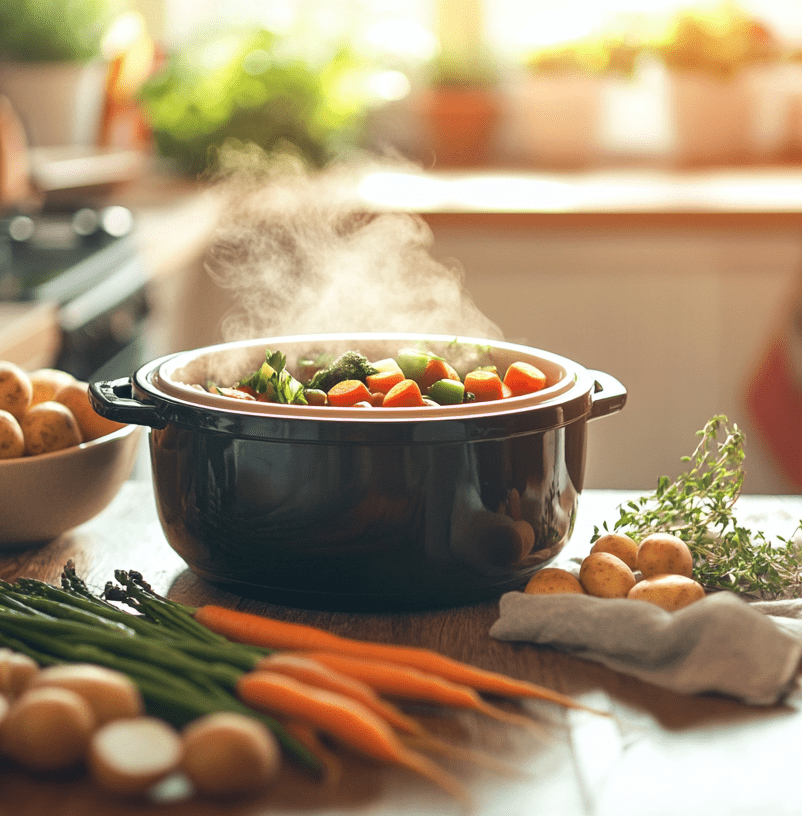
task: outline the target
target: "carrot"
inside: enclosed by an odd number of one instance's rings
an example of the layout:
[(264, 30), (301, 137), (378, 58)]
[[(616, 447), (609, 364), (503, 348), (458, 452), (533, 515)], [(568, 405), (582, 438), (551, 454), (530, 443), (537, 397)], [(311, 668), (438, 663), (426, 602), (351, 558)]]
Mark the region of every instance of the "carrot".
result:
[(408, 379), (404, 379), (392, 387), (387, 393), (384, 398), (383, 407), (421, 407), (425, 405), (419, 386), (414, 380)]
[(405, 768), (422, 776), (462, 801), (466, 800), (465, 792), (457, 780), (429, 759), (406, 747), (388, 724), (359, 703), (345, 696), (324, 690), (272, 672), (257, 670), (242, 675), (236, 683), (237, 694), (244, 703), (257, 710), (305, 722), (350, 748), (377, 761)]
[(420, 379), (420, 388), (424, 392), (436, 382), (441, 379), (460, 380), (459, 374), (448, 362), (440, 358), (432, 358), (427, 364)]
[(318, 730), (309, 724), (298, 720), (286, 720), (281, 723), (286, 732), (291, 736), (311, 754), (318, 759), (323, 770), (323, 782), (330, 787), (336, 787), (342, 776), (342, 762), (336, 754), (325, 746), (320, 738)]
[(424, 673), (416, 669), (378, 660), (362, 658), (328, 652), (314, 652), (306, 654), (309, 658), (340, 673), (360, 681), (370, 687), (378, 694), (410, 702), (430, 704), (479, 712), (498, 720), (535, 728), (535, 723), (529, 718), (502, 710), (484, 701), (474, 689), (442, 679), (436, 675)]
[[(451, 744), (437, 738), (425, 731), (421, 724), (387, 701), (380, 698), (370, 686), (356, 678), (333, 670), (320, 661), (301, 655), (282, 653), (275, 653), (261, 659), (257, 664), (256, 669), (276, 672), (308, 684), (344, 695), (364, 704), (369, 710), (386, 720), (401, 736), (406, 746), (441, 754), (452, 759), (469, 761), (487, 769), (506, 775), (516, 773), (511, 767), (481, 752)], [(308, 750), (320, 759), (329, 778), (333, 771), (324, 746), (315, 744), (318, 740), (314, 730), (294, 720), (288, 729)]]
[(503, 398), (503, 393), (502, 382), (497, 373), (487, 370), (481, 369), (477, 369), (466, 374), (464, 382), (466, 392), (473, 393), (477, 401), (489, 401)]
[(256, 666), (257, 669), (275, 672), (305, 683), (352, 698), (385, 720), (398, 731), (405, 734), (421, 736), (424, 732), (422, 726), (395, 706), (380, 698), (370, 686), (352, 675), (342, 673), (319, 661), (304, 655), (275, 653), (260, 659)]
[(233, 641), (267, 648), (300, 651), (324, 651), (375, 659), (419, 669), (472, 688), (478, 692), (499, 696), (537, 699), (552, 702), (570, 708), (588, 710), (567, 695), (499, 673), (482, 669), (427, 649), (394, 644), (383, 644), (342, 637), (308, 625), (280, 621), (262, 616), (214, 605), (204, 605), (195, 610), (195, 618), (209, 629)]
[(357, 402), (370, 400), (370, 392), (364, 383), (359, 380), (344, 380), (335, 384), (327, 393), (328, 404), (332, 406), (341, 407), (349, 407), (354, 406)]
[(506, 371), (503, 382), (508, 386), (514, 395), (521, 395), (535, 392), (545, 387), (546, 383), (546, 376), (539, 368), (527, 362), (519, 361), (511, 364)]
[(393, 369), (395, 370), (382, 371), (376, 374), (371, 375), (367, 375), (365, 379), (367, 386), (371, 392), (378, 392), (385, 394), (395, 385), (404, 380), (404, 375), (400, 368)]

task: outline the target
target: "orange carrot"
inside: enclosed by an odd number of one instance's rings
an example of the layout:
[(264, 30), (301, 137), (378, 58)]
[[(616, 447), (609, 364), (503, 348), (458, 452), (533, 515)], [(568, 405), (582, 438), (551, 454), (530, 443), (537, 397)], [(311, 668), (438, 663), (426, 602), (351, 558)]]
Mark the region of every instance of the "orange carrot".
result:
[(340, 407), (350, 407), (361, 401), (370, 401), (370, 392), (364, 383), (359, 380), (345, 380), (335, 384), (327, 393), (327, 396), (329, 405)]
[(398, 368), (394, 370), (383, 371), (376, 374), (365, 376), (367, 386), (371, 392), (379, 392), (385, 394), (395, 385), (404, 380), (404, 373)]
[(545, 387), (546, 383), (546, 376), (539, 368), (527, 362), (519, 361), (511, 364), (506, 371), (503, 382), (510, 388), (514, 395), (521, 395), (535, 392)]
[(410, 702), (436, 705), (479, 712), (498, 720), (535, 728), (535, 723), (531, 719), (493, 706), (483, 700), (475, 690), (470, 688), (412, 668), (382, 661), (328, 652), (311, 652), (307, 657), (335, 671), (360, 681), (379, 694)]
[(324, 745), (317, 730), (307, 723), (296, 720), (284, 720), (281, 724), (287, 733), (291, 736), (311, 754), (318, 760), (323, 770), (323, 780), (328, 787), (335, 787), (339, 782), (342, 775), (342, 762), (338, 756)]
[(569, 708), (588, 709), (566, 695), (526, 681), (516, 679), (500, 673), (482, 669), (427, 649), (394, 644), (383, 644), (342, 637), (312, 626), (282, 621), (214, 605), (204, 605), (195, 610), (195, 618), (208, 628), (234, 641), (267, 648), (300, 651), (324, 651), (375, 659), (419, 669), (472, 688), (478, 692), (505, 697), (530, 698), (553, 702)]
[(503, 398), (502, 382), (497, 373), (487, 370), (480, 369), (467, 373), (464, 380), (465, 391), (473, 393), (477, 401), (489, 401)]
[(304, 722), (354, 750), (377, 761), (405, 768), (426, 778), (464, 802), (466, 798), (465, 792), (457, 780), (429, 759), (406, 747), (388, 724), (355, 700), (298, 681), (272, 672), (258, 670), (242, 674), (236, 685), (237, 694), (242, 701), (256, 710)]
[(433, 358), (427, 363), (420, 380), (420, 388), (424, 392), (435, 382), (442, 379), (446, 379), (459, 380), (460, 378), (456, 370), (446, 361), (440, 358)]
[(414, 380), (408, 379), (404, 379), (389, 390), (384, 398), (383, 407), (421, 407), (425, 405), (422, 396), (420, 388)]
[(275, 653), (259, 660), (255, 668), (281, 674), (305, 683), (352, 698), (385, 720), (400, 733), (421, 736), (425, 731), (419, 723), (385, 700), (381, 699), (371, 687), (354, 676), (339, 672), (322, 662), (303, 655), (280, 653)]

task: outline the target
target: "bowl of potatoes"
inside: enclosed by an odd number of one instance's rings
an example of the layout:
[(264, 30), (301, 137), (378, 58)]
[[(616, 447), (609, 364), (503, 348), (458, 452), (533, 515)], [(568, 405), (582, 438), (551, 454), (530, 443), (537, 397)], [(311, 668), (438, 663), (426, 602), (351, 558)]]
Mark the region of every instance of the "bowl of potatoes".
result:
[(13, 363), (0, 360), (0, 545), (5, 547), (49, 541), (94, 517), (109, 504), (133, 470), (141, 427), (122, 424), (102, 417), (94, 411), (88, 398), (88, 385), (60, 370), (49, 368), (28, 372)]

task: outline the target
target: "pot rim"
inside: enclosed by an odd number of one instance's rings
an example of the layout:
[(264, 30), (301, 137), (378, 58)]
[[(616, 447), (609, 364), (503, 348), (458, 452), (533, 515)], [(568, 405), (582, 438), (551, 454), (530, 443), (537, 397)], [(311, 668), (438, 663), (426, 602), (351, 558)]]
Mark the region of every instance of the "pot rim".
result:
[[(415, 333), (367, 333), (363, 332), (297, 335), (259, 338), (217, 344), (168, 356), (138, 372), (138, 384), (178, 403), (222, 412), (287, 419), (332, 422), (350, 421), (380, 423), (462, 420), (528, 411), (541, 406), (553, 405), (589, 393), (594, 382), (587, 369), (571, 360), (551, 352), (505, 341), (458, 336)], [(370, 409), (347, 407), (296, 405), (238, 400), (208, 392), (180, 380), (182, 369), (205, 356), (222, 355), (253, 348), (270, 349), (284, 352), (287, 345), (338, 343), (356, 344), (374, 342), (407, 344), (418, 343), (442, 344), (455, 343), (466, 346), (488, 347), (511, 355), (516, 355), (543, 368), (550, 384), (536, 393), (485, 402), (464, 403), (459, 405)]]

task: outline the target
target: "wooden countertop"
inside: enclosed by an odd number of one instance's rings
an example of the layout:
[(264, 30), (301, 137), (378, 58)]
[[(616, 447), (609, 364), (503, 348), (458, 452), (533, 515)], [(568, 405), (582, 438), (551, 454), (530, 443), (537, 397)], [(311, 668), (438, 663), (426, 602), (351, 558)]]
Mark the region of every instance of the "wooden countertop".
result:
[[(214, 588), (193, 576), (166, 543), (158, 521), (150, 481), (131, 481), (98, 518), (42, 547), (0, 550), (0, 576), (8, 581), (24, 575), (56, 582), (63, 564), (71, 558), (90, 586), (101, 588), (116, 568), (140, 570), (158, 591), (190, 604), (212, 601), (263, 612), (283, 619), (314, 623), (342, 634), (431, 647), (449, 655), (546, 685), (612, 714), (612, 719), (537, 703), (524, 707), (548, 729), (545, 742), (524, 729), (471, 714), (448, 716), (418, 712), (433, 731), (458, 743), (482, 749), (516, 769), (509, 777), (450, 761), (447, 766), (462, 779), (475, 801), (475, 816), (545, 815), (549, 816), (648, 816), (770, 813), (774, 816), (799, 812), (797, 745), (802, 724), (802, 696), (796, 691), (784, 704), (760, 709), (715, 696), (682, 696), (550, 649), (494, 641), (487, 633), (498, 614), (495, 601), (452, 609), (404, 614), (368, 614), (313, 612), (248, 601)], [(346, 757), (343, 782), (329, 791), (288, 763), (277, 786), (256, 799), (219, 803), (190, 798), (154, 804), (113, 800), (81, 777), (41, 778), (0, 763), (0, 814), (7, 816), (76, 816), (80, 815), (131, 816), (154, 812), (167, 816), (249, 816), (308, 813), (329, 816), (357, 811), (368, 816), (462, 813), (460, 807), (437, 790), (405, 773), (381, 770), (356, 757)], [(587, 490), (582, 496), (572, 548), (583, 553), (594, 524), (616, 518), (615, 508), (630, 494)], [(746, 497), (739, 500), (741, 512), (788, 533), (802, 515), (802, 497)]]

